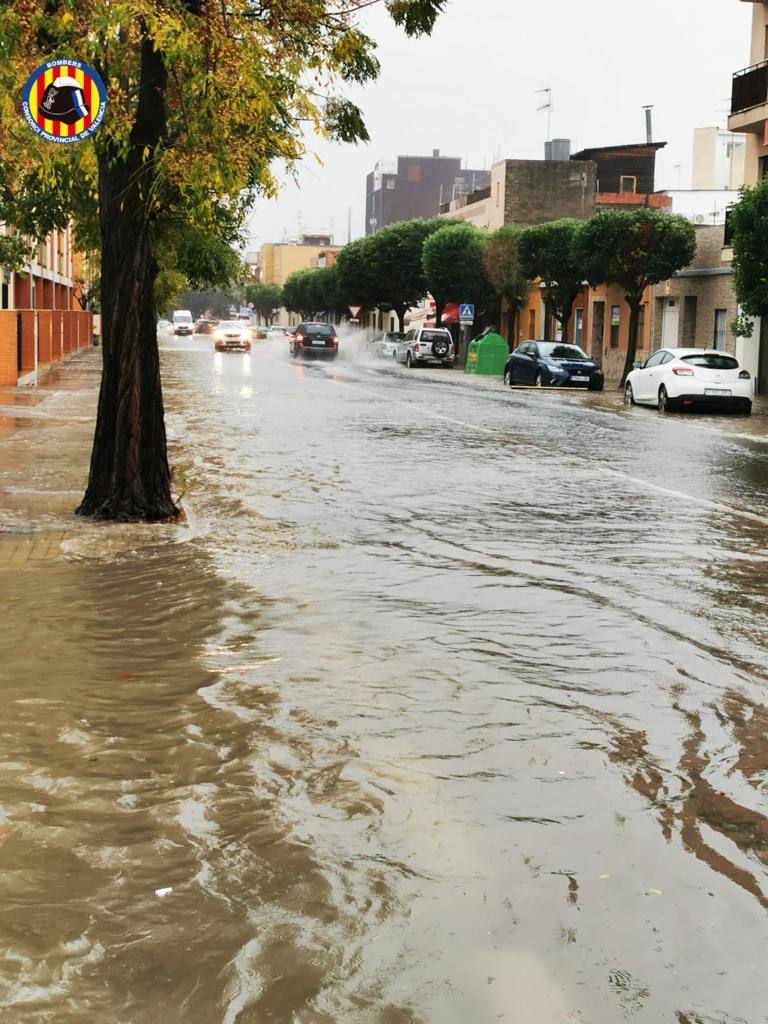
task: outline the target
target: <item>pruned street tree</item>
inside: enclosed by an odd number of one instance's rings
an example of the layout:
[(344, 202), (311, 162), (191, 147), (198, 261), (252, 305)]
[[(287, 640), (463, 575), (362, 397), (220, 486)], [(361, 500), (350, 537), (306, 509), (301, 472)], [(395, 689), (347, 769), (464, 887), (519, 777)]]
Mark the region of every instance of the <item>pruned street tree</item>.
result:
[[(18, 0), (1, 5), (0, 30), (3, 82), (0, 92), (0, 218), (39, 238), (69, 222), (97, 224), (101, 269), (101, 303), (104, 338), (102, 380), (88, 485), (78, 512), (109, 519), (157, 521), (178, 515), (171, 491), (155, 320), (155, 282), (160, 270), (158, 241), (181, 222), (229, 246), (235, 240), (256, 195), (276, 193), (273, 160), (293, 165), (305, 155), (304, 127), (348, 143), (368, 138), (360, 110), (337, 92), (339, 83), (372, 81), (379, 71), (374, 42), (360, 29), (356, 16), (370, 3), (351, 0), (230, 0), (225, 5), (196, 0), (138, 0), (121, 4), (105, 0)], [(51, 145), (34, 136), (18, 114), (18, 93), (33, 68), (53, 56), (76, 58), (94, 67), (106, 84), (110, 107), (103, 125), (92, 138), (75, 145)], [(393, 20), (411, 36), (430, 31), (447, 0), (381, 0)]]
[(577, 237), (577, 257), (591, 285), (614, 284), (623, 289), (630, 312), (628, 348), (621, 383), (622, 388), (636, 358), (641, 308), (645, 291), (648, 287), (666, 280), (692, 262), (696, 251), (695, 229), (684, 216), (670, 214), (648, 208), (642, 208), (629, 212), (604, 212), (585, 222)]
[(367, 311), (376, 307), (380, 290), (380, 284), (374, 276), (372, 271), (373, 265), (371, 252), (373, 235), (355, 241), (344, 247), (338, 255), (335, 269), (339, 298), (345, 305), (358, 305)]
[[(511, 225), (506, 225), (493, 232), (486, 241), (483, 256), (487, 276), (494, 291), (499, 298), (501, 304), (505, 301), (507, 305), (509, 322), (509, 346), (513, 348), (517, 337), (517, 325), (520, 311), (527, 303), (531, 282), (521, 266), (520, 245), (521, 230)], [(501, 324), (501, 307), (499, 320)]]
[(442, 226), (438, 220), (412, 220), (397, 222), (382, 228), (369, 238), (366, 252), (370, 275), (376, 283), (376, 304), (394, 311), (398, 319), (400, 331), (405, 331), (405, 313), (423, 299), (428, 291), (423, 268), (423, 250), (426, 239)]
[(446, 303), (473, 303), (479, 312), (486, 304), (492, 293), (492, 287), (488, 277), (484, 260), (484, 250), (487, 234), (472, 224), (463, 223), (449, 223), (435, 231), (425, 240), (423, 248), (423, 267), (426, 285), (436, 302), (436, 324), (441, 325), (443, 309)]
[(567, 218), (532, 226), (522, 231), (519, 242), (520, 261), (522, 272), (531, 280), (541, 279), (545, 300), (551, 313), (561, 326), (563, 341), (568, 341), (569, 327), (574, 304), (585, 283), (584, 267), (575, 244), (584, 222), (576, 219)]
[(289, 312), (295, 312), (305, 319), (313, 318), (318, 308), (319, 297), (315, 279), (316, 270), (306, 269), (295, 272), (288, 277), (283, 285), (282, 296), (285, 307)]
[(283, 298), (282, 291), (278, 285), (267, 283), (258, 282), (246, 286), (246, 299), (269, 326), (273, 321), (276, 314), (283, 304)]

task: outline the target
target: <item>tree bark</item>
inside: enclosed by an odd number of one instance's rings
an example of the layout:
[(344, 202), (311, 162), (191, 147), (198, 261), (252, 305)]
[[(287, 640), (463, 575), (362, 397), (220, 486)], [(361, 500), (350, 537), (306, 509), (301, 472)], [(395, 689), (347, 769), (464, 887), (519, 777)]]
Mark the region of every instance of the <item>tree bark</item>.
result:
[(625, 296), (630, 309), (629, 333), (628, 342), (627, 355), (620, 386), (623, 390), (628, 375), (632, 370), (636, 355), (639, 329), (639, 325), (641, 301), (642, 295), (639, 299), (631, 296)]
[(398, 305), (393, 307), (393, 310), (398, 318), (400, 332), (405, 333), (405, 316), (408, 308), (404, 305)]
[(442, 318), (444, 310), (445, 304), (441, 299), (435, 298), (435, 327), (442, 327)]
[(154, 47), (151, 39), (144, 38), (141, 48), (141, 65), (137, 111), (127, 156), (106, 147), (98, 153), (100, 226), (102, 250), (101, 293), (103, 336), (103, 370), (88, 485), (77, 514), (119, 521), (159, 521), (175, 517), (180, 513), (171, 496), (171, 475), (168, 463), (153, 291), (157, 269), (153, 259), (150, 234), (150, 211), (156, 149), (164, 135), (166, 72), (162, 56)]

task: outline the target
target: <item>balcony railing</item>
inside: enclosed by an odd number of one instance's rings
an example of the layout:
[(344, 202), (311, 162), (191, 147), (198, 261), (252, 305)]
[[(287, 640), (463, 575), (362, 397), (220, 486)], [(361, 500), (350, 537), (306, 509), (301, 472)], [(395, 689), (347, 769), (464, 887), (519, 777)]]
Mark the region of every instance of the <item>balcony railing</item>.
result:
[(733, 78), (732, 87), (731, 114), (735, 114), (758, 106), (768, 101), (768, 61), (765, 61), (736, 73)]

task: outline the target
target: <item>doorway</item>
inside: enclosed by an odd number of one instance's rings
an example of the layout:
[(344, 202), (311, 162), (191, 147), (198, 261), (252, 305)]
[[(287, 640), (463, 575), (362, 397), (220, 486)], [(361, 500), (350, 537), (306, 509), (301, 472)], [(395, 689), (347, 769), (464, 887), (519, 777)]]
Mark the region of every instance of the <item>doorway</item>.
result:
[(676, 299), (669, 299), (664, 302), (662, 321), (662, 334), (661, 341), (664, 348), (673, 347), (678, 347), (679, 312), (679, 305)]
[(590, 356), (598, 365), (602, 365), (603, 349), (603, 342), (605, 322), (605, 301), (594, 301), (592, 305), (592, 326), (590, 344)]

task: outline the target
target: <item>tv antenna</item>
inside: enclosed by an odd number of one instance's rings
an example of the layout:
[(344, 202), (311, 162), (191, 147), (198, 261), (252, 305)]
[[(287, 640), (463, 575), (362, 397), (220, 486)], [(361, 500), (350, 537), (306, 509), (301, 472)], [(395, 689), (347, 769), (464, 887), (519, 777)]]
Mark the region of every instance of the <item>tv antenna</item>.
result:
[(546, 102), (541, 106), (537, 108), (538, 113), (547, 110), (547, 136), (546, 140), (548, 143), (551, 139), (551, 126), (552, 104), (552, 90), (550, 86), (536, 91), (536, 95), (545, 94), (546, 96)]

